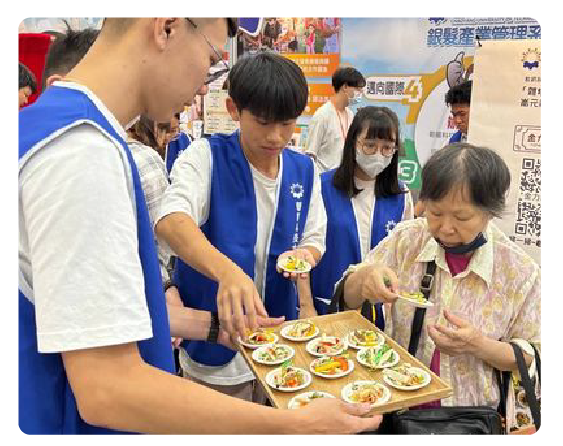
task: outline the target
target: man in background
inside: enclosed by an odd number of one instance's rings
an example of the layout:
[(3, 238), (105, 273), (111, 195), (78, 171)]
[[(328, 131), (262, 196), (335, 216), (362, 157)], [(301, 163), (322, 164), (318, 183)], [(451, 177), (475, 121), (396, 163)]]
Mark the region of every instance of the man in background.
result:
[(449, 140), (449, 143), (462, 142), (466, 142), (469, 122), (471, 95), (472, 85), (472, 81), (466, 81), (458, 85), (451, 87), (445, 97), (445, 103), (450, 107), (452, 116), (455, 124), (458, 130)]
[(315, 161), (321, 173), (335, 168), (340, 164), (347, 132), (353, 118), (353, 113), (348, 106), (358, 103), (361, 99), (362, 91), (366, 83), (365, 79), (359, 71), (351, 67), (339, 68), (332, 77), (332, 84), (336, 93), (330, 99), (317, 110), (311, 119), (305, 152)]
[(28, 103), (29, 97), (37, 92), (37, 85), (36, 80), (34, 75), (27, 66), (20, 62), (19, 63), (19, 89), (18, 93), (19, 99), (19, 108), (23, 107)]

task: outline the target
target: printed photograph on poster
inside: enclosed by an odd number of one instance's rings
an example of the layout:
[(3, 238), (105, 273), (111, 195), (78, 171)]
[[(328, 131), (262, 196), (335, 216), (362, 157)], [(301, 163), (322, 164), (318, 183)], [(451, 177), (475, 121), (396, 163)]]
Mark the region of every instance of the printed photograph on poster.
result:
[(252, 53), (262, 49), (269, 49), (283, 54), (288, 53), (315, 54), (336, 54), (340, 52), (340, 18), (264, 18), (262, 22), (262, 29), (255, 37), (243, 31), (239, 32), (238, 38), (237, 57), (242, 58), (244, 54)]
[(262, 50), (275, 51), (296, 62), (301, 68), (307, 77), (326, 77), (330, 78), (339, 66), (340, 62), (340, 18), (263, 18), (260, 32), (254, 35), (241, 30), (238, 34), (237, 45), (237, 59)]

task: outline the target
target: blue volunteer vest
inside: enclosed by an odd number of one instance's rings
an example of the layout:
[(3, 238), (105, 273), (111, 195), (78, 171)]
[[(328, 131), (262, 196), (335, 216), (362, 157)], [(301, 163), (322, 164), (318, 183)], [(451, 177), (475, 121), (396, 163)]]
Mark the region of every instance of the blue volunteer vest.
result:
[[(255, 260), (255, 248), (257, 236), (257, 207), (251, 170), (239, 142), (239, 130), (230, 135), (216, 134), (209, 138), (212, 156), (212, 170), (209, 217), (201, 229), (213, 246), (237, 264), (249, 277), (254, 278)], [(307, 218), (314, 178), (314, 170), (312, 162), (308, 157), (290, 150), (282, 150), (283, 168), (276, 213), (268, 252), (265, 276), (264, 301), (267, 312), (272, 317), (285, 316), (287, 320), (296, 319), (298, 302), (295, 284), (276, 271), (276, 263), (279, 255), (299, 244)], [(185, 305), (202, 310), (217, 311), (217, 282), (210, 280), (181, 261), (178, 261), (175, 274), (180, 294)], [(237, 353), (225, 347), (201, 341), (184, 341), (183, 346), (191, 358), (199, 363), (214, 366), (225, 365)]]
[[(137, 169), (127, 145), (94, 104), (83, 92), (74, 89), (53, 86), (40, 96), (37, 102), (21, 111), (19, 117), (19, 149), (20, 171), (24, 166), (28, 156), (40, 149), (49, 137), (58, 130), (85, 122), (95, 124), (121, 143), (131, 167), (135, 193), (138, 246), (143, 273), (147, 304), (152, 322), (153, 338), (137, 342), (141, 356), (148, 363), (170, 373), (174, 373), (174, 362), (170, 344), (170, 334), (165, 301), (153, 234)], [(94, 434), (119, 432), (88, 425), (80, 417), (75, 400), (64, 369), (61, 354), (43, 354), (38, 352), (35, 306), (19, 289), (19, 426), (25, 434)], [(94, 175), (95, 171), (84, 173)]]
[(191, 143), (190, 137), (183, 132), (180, 132), (178, 137), (168, 143), (165, 155), (165, 159), (166, 169), (169, 176), (175, 161), (178, 157)]
[(462, 134), (462, 133), (459, 129), (457, 132), (453, 134), (449, 140), (449, 143), (456, 143), (461, 142)]
[[(318, 265), (311, 271), (311, 288), (316, 310), (320, 314), (327, 314), (328, 304), (319, 299), (324, 299), (330, 302), (336, 282), (338, 282), (349, 265), (360, 263), (362, 259), (357, 224), (351, 199), (343, 192), (334, 187), (333, 180), (336, 169), (321, 174), (322, 191), (327, 217), (326, 251)], [(370, 249), (377, 245), (402, 218), (404, 207), (404, 193), (388, 197), (379, 197), (375, 202), (373, 214)], [(376, 304), (376, 325), (383, 330), (383, 313), (381, 304)]]

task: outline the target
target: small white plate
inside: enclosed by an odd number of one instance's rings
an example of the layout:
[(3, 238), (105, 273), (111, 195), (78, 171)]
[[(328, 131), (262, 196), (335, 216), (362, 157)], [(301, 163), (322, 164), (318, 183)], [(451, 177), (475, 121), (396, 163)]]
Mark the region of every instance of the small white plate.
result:
[(366, 351), (369, 350), (374, 350), (375, 353), (383, 347), (381, 346), (378, 347), (369, 347), (361, 348), (357, 353), (357, 361), (361, 364), (369, 368), (374, 369), (381, 369), (385, 368), (392, 367), (398, 364), (400, 358), (398, 353), (394, 349), (390, 349), (395, 353), (395, 358), (392, 362), (387, 362), (382, 365), (377, 366), (370, 364), (360, 356)]
[(380, 383), (376, 381), (365, 380), (353, 381), (355, 382), (350, 383), (343, 388), (341, 392), (341, 397), (346, 401), (355, 404), (359, 402), (351, 400), (351, 396), (355, 390), (354, 387), (359, 386), (366, 384), (373, 384), (377, 387), (383, 389), (383, 396), (375, 402), (370, 405), (373, 407), (384, 404), (390, 399), (391, 395), (391, 391), (387, 387)]
[(299, 370), (303, 373), (304, 377), (304, 382), (302, 385), (294, 387), (277, 387), (274, 381), (274, 377), (281, 374), (281, 366), (269, 372), (265, 377), (266, 383), (275, 390), (286, 392), (294, 392), (302, 389), (310, 385), (312, 378), (310, 373), (304, 369), (298, 368), (292, 366), (293, 369)]
[(312, 324), (316, 327), (314, 333), (308, 336), (300, 337), (295, 337), (291, 336), (288, 334), (289, 332), (295, 324), (296, 323), (292, 323), (283, 327), (280, 332), (281, 336), (289, 340), (298, 342), (303, 341), (307, 341), (313, 338), (318, 335), (320, 331), (318, 326)]
[(288, 257), (284, 257), (283, 259), (279, 258), (277, 262), (277, 264), (278, 268), (284, 271), (289, 273), (302, 274), (310, 272), (312, 268), (308, 261), (303, 260), (304, 264), (305, 264), (305, 268), (301, 270), (297, 270), (287, 269)]
[(434, 303), (427, 300), (423, 303), (408, 298), (404, 296), (399, 293), (397, 293), (398, 298), (411, 305), (420, 308), (426, 308), (433, 307)]
[(426, 386), (431, 382), (431, 377), (429, 373), (422, 369), (415, 367), (410, 368), (423, 375), (424, 375), (424, 380), (422, 384), (410, 386), (399, 385), (394, 383), (388, 376), (387, 377), (384, 370), (383, 381), (390, 386), (400, 390), (405, 390), (407, 391), (416, 390)]
[[(325, 356), (337, 356), (343, 353), (347, 349), (347, 345), (346, 338), (339, 338), (342, 348), (336, 352), (332, 353), (318, 353), (314, 350), (318, 343), (322, 341), (322, 337), (318, 337), (311, 340), (306, 344), (306, 348), (307, 352), (314, 356), (320, 357)], [(333, 336), (329, 336), (326, 338), (333, 339), (338, 337)]]
[[(354, 331), (348, 333), (347, 341), (349, 346), (355, 349), (360, 350), (358, 349), (368, 347), (360, 344), (357, 344), (353, 339), (353, 335)], [(369, 346), (372, 347), (377, 347), (383, 345), (385, 340), (382, 334), (374, 330), (372, 330), (376, 335), (377, 338), (375, 346)]]
[[(269, 342), (270, 343), (258, 344), (250, 344), (244, 341), (239, 337), (238, 339), (239, 343), (240, 343), (244, 346), (251, 349), (256, 349), (263, 346), (272, 345), (276, 343), (279, 339), (279, 337), (274, 333), (266, 333), (269, 335), (273, 336), (273, 341)], [(254, 332), (249, 334), (248, 338), (249, 338), (257, 332)]]
[(329, 379), (338, 378), (345, 376), (351, 373), (354, 369), (354, 362), (350, 359), (348, 359), (348, 370), (341, 372), (337, 374), (327, 374), (320, 372), (315, 372), (315, 367), (322, 358), (317, 358), (310, 363), (309, 369), (311, 373), (318, 376)]
[(306, 401), (304, 405), (306, 405), (310, 402), (309, 398), (314, 394), (320, 394), (324, 397), (329, 398), (336, 398), (329, 393), (317, 391), (311, 391), (309, 392), (304, 392), (292, 398), (288, 403), (288, 409), (298, 409), (304, 406), (299, 403), (299, 400), (304, 400)]
[[(252, 356), (253, 360), (259, 363), (267, 365), (276, 365), (281, 364), (285, 361), (292, 358), (295, 354), (295, 350), (291, 346), (282, 344), (276, 344), (272, 345), (265, 345), (258, 348), (253, 351)], [(278, 359), (273, 361), (268, 361), (260, 359), (260, 355), (264, 352), (269, 348), (276, 348), (281, 347), (285, 349), (289, 354), (288, 356), (282, 359)]]

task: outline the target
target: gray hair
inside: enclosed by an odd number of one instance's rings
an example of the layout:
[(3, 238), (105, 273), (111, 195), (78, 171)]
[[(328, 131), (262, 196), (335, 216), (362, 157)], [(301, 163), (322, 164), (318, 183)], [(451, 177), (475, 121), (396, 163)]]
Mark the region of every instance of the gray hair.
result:
[(453, 143), (433, 154), (422, 169), (422, 186), (420, 194), (420, 200), (438, 201), (456, 188), (463, 187), (469, 192), (472, 203), (478, 207), (496, 217), (500, 217), (505, 207), (506, 194), (510, 185), (510, 172), (504, 160), (494, 151), (487, 148), (474, 146), (467, 143)]

